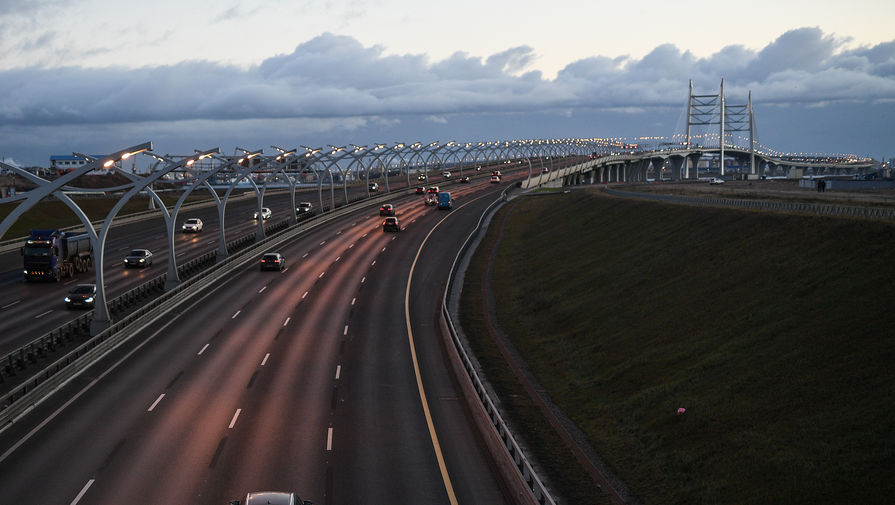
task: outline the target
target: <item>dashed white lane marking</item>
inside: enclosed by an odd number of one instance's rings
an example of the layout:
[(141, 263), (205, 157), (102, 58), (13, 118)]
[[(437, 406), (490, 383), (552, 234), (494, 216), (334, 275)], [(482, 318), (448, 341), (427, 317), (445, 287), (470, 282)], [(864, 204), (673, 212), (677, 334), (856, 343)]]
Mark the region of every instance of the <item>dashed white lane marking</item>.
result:
[(261, 363), (261, 366), (265, 366), (270, 356), (270, 353), (266, 353), (266, 354)]
[(159, 395), (159, 396), (151, 405), (146, 411), (151, 412), (165, 396), (165, 392)]
[(306, 258), (309, 254), (310, 253), (305, 253), (302, 257), (302, 258)]
[(343, 332), (343, 336), (347, 335), (349, 326), (345, 324)]
[(287, 317), (283, 324), (283, 326), (284, 326), (288, 325), (289, 321), (290, 323), (291, 317)]
[(353, 243), (349, 245), (348, 248), (348, 249), (353, 248), (355, 244)]
[(13, 306), (21, 302), (21, 300), (18, 300), (8, 304), (1, 307), (0, 308), (5, 309)]
[(325, 240), (323, 241), (318, 245), (322, 246), (326, 244), (326, 241)]
[(327, 436), (326, 451), (331, 451), (332, 449), (332, 445), (333, 429), (334, 428), (330, 427), (328, 429)]
[(397, 236), (393, 236), (391, 239), (392, 241), (396, 240)]
[(323, 273), (322, 271), (318, 277), (318, 279), (323, 277), (325, 273), (325, 270)]
[(340, 235), (342, 234), (342, 230), (338, 230), (340, 231), (337, 231), (336, 235)]
[(235, 425), (238, 418), (241, 412), (241, 409), (237, 409), (234, 414), (229, 425), (229, 429), (232, 429)]
[(231, 319), (235, 319), (241, 312), (241, 310), (237, 310), (233, 315), (231, 318)]
[(338, 256), (335, 260), (335, 262), (336, 262), (340, 261), (341, 257), (342, 256)]
[(197, 354), (198, 355), (202, 355), (205, 350), (210, 346), (210, 343), (206, 343), (202, 348)]
[(368, 236), (368, 233), (364, 233), (366, 234), (362, 235), (362, 238), (364, 238)]
[(376, 260), (374, 260), (371, 262), (371, 266), (374, 266), (376, 264)]
[(310, 292), (305, 292), (302, 297), (302, 299), (305, 299), (309, 293)]
[(267, 286), (265, 286), (261, 288), (258, 292), (259, 294), (262, 293), (265, 289), (266, 291)]
[(51, 313), (54, 310), (50, 310), (45, 312), (44, 312), (35, 316), (34, 318), (36, 319)]
[(74, 499), (71, 503), (71, 505), (76, 505), (83, 497), (91, 486), (95, 481), (95, 479), (90, 479)]
[(337, 365), (335, 376), (335, 379), (338, 380), (340, 379), (341, 369), (341, 365)]
[(386, 250), (386, 249), (384, 246), (381, 251), (381, 252), (385, 252)]
[(366, 277), (364, 276), (361, 280), (361, 284), (363, 284), (365, 281)]
[(351, 305), (354, 306), (356, 301), (356, 297), (354, 297), (353, 299), (352, 297)]

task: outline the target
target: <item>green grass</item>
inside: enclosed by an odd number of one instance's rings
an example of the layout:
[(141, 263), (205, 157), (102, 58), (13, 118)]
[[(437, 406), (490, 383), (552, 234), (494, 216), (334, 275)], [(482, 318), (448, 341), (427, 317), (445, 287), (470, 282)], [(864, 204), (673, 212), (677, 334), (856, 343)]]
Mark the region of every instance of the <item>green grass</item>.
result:
[[(494, 285), (499, 321), (552, 397), (587, 435), (597, 452), (645, 503), (693, 504), (778, 503), (889, 503), (895, 489), (895, 414), (892, 288), (895, 284), (895, 226), (886, 223), (690, 207), (617, 199), (592, 193), (576, 192), (567, 195), (528, 199), (513, 210), (496, 258)], [(688, 409), (682, 417), (674, 414), (679, 406)], [(487, 366), (501, 368), (495, 358)], [(510, 388), (500, 394), (519, 395)]]

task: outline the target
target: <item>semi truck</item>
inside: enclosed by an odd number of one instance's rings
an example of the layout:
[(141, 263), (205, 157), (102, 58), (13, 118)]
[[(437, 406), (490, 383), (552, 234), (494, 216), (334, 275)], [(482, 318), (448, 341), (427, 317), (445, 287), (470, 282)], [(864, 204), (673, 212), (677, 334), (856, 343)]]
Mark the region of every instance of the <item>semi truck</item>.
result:
[(441, 210), (450, 210), (452, 207), (452, 202), (451, 193), (446, 191), (438, 192), (437, 208)]
[(92, 265), (92, 246), (88, 234), (69, 235), (59, 230), (46, 230), (32, 229), (26, 240), (22, 252), (24, 263), (24, 276), (26, 281), (47, 280), (59, 281), (63, 277), (72, 277), (75, 273), (86, 272)]

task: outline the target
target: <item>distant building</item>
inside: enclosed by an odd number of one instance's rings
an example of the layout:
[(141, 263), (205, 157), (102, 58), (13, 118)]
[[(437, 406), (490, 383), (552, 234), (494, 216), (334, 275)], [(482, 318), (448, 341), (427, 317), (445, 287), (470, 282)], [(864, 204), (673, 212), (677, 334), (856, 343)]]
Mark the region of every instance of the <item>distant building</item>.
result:
[[(64, 174), (74, 170), (88, 163), (88, 161), (83, 158), (70, 155), (51, 155), (50, 160), (50, 170), (59, 174)], [(90, 174), (104, 174), (109, 172), (106, 170), (95, 170), (90, 172)], [(91, 157), (96, 158), (103, 157), (100, 155), (90, 155)]]

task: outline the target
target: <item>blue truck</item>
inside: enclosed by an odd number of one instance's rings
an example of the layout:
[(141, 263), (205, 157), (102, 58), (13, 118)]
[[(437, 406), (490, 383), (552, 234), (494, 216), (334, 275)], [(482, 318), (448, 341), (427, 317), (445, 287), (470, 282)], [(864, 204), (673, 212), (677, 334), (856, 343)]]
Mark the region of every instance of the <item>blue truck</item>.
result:
[(441, 210), (450, 210), (452, 207), (452, 202), (451, 193), (446, 191), (438, 192), (437, 201), (437, 208)]
[(59, 230), (46, 230), (32, 229), (26, 240), (22, 252), (24, 264), (24, 276), (26, 281), (47, 280), (59, 281), (63, 277), (71, 277), (76, 273), (85, 272), (92, 267), (92, 246), (88, 234), (69, 235)]

